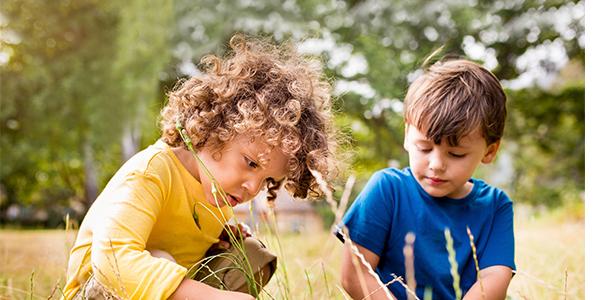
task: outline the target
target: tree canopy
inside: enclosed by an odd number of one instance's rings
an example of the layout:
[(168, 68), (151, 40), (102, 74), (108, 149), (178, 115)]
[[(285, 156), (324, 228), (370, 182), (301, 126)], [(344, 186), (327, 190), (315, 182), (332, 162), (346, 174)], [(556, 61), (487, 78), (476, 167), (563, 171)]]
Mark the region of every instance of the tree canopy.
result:
[[(0, 8), (0, 221), (10, 221), (9, 207), (16, 205), (60, 216), (68, 212), (80, 215), (124, 160), (159, 137), (155, 119), (168, 91), (181, 79), (201, 72), (197, 65), (204, 54), (224, 52), (227, 41), (235, 31), (270, 37), (279, 42), (292, 39), (303, 53), (320, 57), (335, 88), (337, 123), (349, 137), (352, 154), (351, 169), (364, 181), (374, 170), (390, 165), (407, 166), (407, 156), (402, 147), (403, 135), (402, 103), (407, 88), (429, 56), (459, 55), (482, 63), (498, 76), (507, 90), (509, 115), (501, 156), (493, 168), (481, 170), (480, 174), (507, 189), (515, 201), (553, 206), (579, 198), (584, 188), (584, 81), (583, 76), (585, 44), (584, 1), (532, 0), (507, 0), (488, 2), (465, 0), (443, 1), (344, 1), (202, 0), (146, 1), (138, 0), (126, 2), (89, 0), (48, 2), (5, 0)], [(42, 214), (41, 220), (52, 219)]]

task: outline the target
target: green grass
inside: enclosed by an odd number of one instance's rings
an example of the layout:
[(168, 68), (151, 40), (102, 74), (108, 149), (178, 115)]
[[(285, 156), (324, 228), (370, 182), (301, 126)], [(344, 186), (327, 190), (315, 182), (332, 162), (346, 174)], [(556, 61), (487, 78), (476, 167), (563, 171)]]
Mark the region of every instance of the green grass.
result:
[[(567, 272), (567, 299), (584, 299), (584, 226), (582, 221), (551, 216), (534, 219), (521, 218), (515, 221), (516, 231), (516, 261), (519, 272), (514, 277), (509, 288), (509, 299), (564, 299), (565, 271)], [(55, 286), (64, 284), (68, 248), (74, 240), (74, 232), (67, 233), (63, 230), (0, 230), (0, 299), (46, 299), (52, 294), (51, 300), (60, 298), (61, 292)], [(277, 239), (265, 232), (259, 232), (259, 237), (285, 261), (279, 261), (279, 267), (274, 278), (267, 286), (262, 295), (262, 299), (346, 299), (339, 283), (339, 275), (342, 244), (333, 236), (324, 231), (310, 234), (280, 234), (279, 239), (283, 252), (280, 254)], [(286, 277), (281, 274), (281, 265), (285, 263)]]

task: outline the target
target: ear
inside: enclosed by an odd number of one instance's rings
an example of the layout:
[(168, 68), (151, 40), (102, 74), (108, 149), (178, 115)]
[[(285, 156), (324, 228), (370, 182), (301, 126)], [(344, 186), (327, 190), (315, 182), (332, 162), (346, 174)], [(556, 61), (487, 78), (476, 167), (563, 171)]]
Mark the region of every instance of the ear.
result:
[(222, 157), (222, 150), (220, 149), (215, 149), (211, 154), (212, 159), (216, 161), (220, 161)]
[(487, 164), (492, 163), (495, 158), (500, 146), (500, 141), (497, 141), (487, 146), (486, 152), (484, 156), (481, 161), (482, 163)]

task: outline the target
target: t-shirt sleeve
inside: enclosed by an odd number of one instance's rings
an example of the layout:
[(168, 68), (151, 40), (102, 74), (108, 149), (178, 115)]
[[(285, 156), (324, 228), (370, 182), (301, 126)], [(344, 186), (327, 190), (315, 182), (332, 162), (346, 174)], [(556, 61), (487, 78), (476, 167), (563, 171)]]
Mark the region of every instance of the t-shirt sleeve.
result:
[(491, 227), (491, 229), (485, 251), (481, 255), (479, 263), (482, 269), (488, 267), (496, 265), (501, 265), (509, 267), (514, 270), (516, 270), (515, 259), (515, 243), (514, 236), (513, 213), (513, 204), (506, 194), (501, 193), (499, 205), (496, 209)]
[(165, 299), (173, 293), (185, 276), (186, 268), (168, 260), (151, 256), (146, 249), (146, 242), (149, 236), (164, 203), (164, 184), (157, 176), (146, 173), (135, 172), (127, 175), (123, 181), (111, 191), (111, 198), (104, 218), (95, 225), (92, 243), (91, 256), (92, 267), (96, 280), (113, 293), (124, 299)]
[(364, 188), (355, 200), (343, 219), (343, 224), (347, 227), (350, 238), (353, 242), (366, 248), (381, 257), (385, 247), (389, 234), (392, 218), (392, 190), (386, 174), (382, 171), (377, 171), (370, 179)]

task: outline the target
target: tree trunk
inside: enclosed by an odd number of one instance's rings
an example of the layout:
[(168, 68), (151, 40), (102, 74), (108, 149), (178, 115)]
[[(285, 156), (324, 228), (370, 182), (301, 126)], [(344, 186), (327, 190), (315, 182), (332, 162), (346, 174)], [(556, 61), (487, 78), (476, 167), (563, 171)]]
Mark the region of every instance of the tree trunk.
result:
[(98, 189), (97, 170), (94, 158), (93, 148), (92, 147), (90, 141), (86, 141), (83, 146), (84, 158), (84, 174), (85, 196), (85, 203), (88, 208), (92, 205), (98, 195)]
[(141, 137), (139, 126), (135, 126), (135, 122), (131, 122), (125, 126), (123, 132), (121, 140), (122, 152), (122, 160), (125, 162), (135, 154), (139, 150)]

